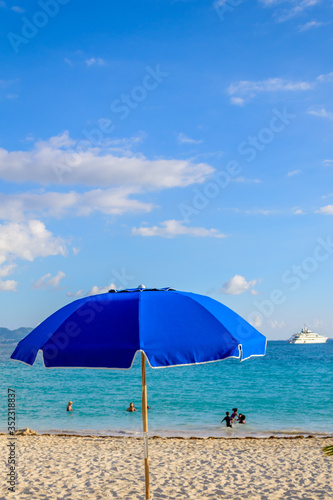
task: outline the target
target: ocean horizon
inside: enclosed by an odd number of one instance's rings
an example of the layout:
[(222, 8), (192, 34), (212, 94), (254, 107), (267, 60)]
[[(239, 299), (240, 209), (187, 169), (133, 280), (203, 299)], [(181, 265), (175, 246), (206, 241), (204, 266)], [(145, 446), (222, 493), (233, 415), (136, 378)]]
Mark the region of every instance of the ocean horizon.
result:
[[(333, 376), (333, 339), (329, 339), (326, 344), (298, 345), (289, 344), (285, 341), (268, 341), (266, 355), (241, 362), (236, 359), (229, 359), (218, 362), (192, 366), (155, 369), (147, 368), (149, 434), (158, 436), (191, 437), (256, 437), (305, 435), (326, 436), (333, 434), (332, 388)], [(39, 433), (118, 436), (140, 436), (142, 431), (141, 412), (141, 380), (140, 359), (138, 355), (131, 370), (83, 369), (45, 369), (40, 354), (33, 368), (9, 359), (16, 344), (2, 343), (0, 355), (1, 407), (0, 432), (7, 432), (6, 398), (8, 388), (14, 389), (16, 396), (16, 429), (29, 428)], [(231, 430), (220, 423), (227, 411), (231, 412), (234, 407), (246, 416), (246, 425), (236, 423)], [(132, 414), (125, 411), (130, 402), (134, 402), (138, 411)], [(66, 412), (66, 406), (69, 400), (73, 401), (73, 413)]]

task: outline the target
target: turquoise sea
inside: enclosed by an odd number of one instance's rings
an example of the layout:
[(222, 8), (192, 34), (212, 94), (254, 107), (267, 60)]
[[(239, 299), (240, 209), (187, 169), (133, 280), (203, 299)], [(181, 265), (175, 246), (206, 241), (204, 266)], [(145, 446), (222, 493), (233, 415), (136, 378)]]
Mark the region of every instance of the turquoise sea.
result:
[[(148, 403), (151, 408), (148, 412), (150, 435), (195, 436), (227, 436), (231, 437), (305, 434), (322, 435), (333, 435), (333, 339), (324, 344), (310, 345), (292, 345), (282, 341), (268, 341), (266, 357), (252, 358), (241, 363), (235, 359), (195, 366), (155, 369), (147, 368)], [(140, 358), (138, 354), (132, 369), (127, 371), (70, 369), (45, 369), (40, 358), (33, 367), (8, 359), (15, 345), (0, 344), (0, 432), (7, 432), (7, 388), (16, 389), (16, 428), (28, 427), (39, 432), (57, 432), (111, 435), (141, 435), (141, 379)], [(221, 418), (235, 406), (246, 415), (246, 425), (236, 424), (231, 430), (220, 424)], [(131, 400), (139, 410), (135, 413), (125, 412)], [(73, 413), (65, 412), (68, 400), (73, 400)]]

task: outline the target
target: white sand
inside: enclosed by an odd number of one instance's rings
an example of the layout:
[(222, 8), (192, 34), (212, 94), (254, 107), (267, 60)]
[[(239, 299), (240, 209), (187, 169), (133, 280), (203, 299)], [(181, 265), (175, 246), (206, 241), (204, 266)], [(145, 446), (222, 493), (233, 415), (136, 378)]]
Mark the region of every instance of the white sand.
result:
[[(333, 500), (332, 473), (333, 458), (323, 455), (322, 447), (333, 443), (331, 439), (205, 439), (173, 439), (153, 438), (149, 443), (151, 491), (151, 499), (172, 499), (295, 500)], [(18, 499), (41, 500), (93, 500), (118, 498), (135, 500), (144, 499), (143, 446), (140, 440), (133, 438), (68, 437), (50, 436), (17, 436), (16, 447), (18, 481), (15, 494), (7, 492), (6, 475), (7, 469), (6, 464), (8, 436), (0, 434), (0, 454), (2, 465), (0, 500)]]

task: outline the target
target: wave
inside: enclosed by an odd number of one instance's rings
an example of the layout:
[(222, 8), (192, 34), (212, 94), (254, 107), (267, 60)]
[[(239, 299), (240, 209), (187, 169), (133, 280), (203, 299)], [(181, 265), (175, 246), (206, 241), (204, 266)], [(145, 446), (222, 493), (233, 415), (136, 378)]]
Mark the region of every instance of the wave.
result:
[[(154, 430), (148, 433), (150, 438), (189, 439), (270, 439), (274, 438), (278, 439), (299, 438), (332, 438), (333, 434), (329, 433), (308, 431), (290, 430), (260, 431), (262, 432), (253, 431), (238, 433), (229, 428), (228, 431), (216, 433), (212, 432), (192, 431)], [(38, 435), (75, 437), (93, 437), (108, 438), (115, 437), (142, 438), (142, 433), (137, 431), (117, 430), (107, 430), (85, 429), (78, 430), (58, 429), (45, 429), (35, 431)], [(0, 429), (0, 435), (8, 434), (4, 429)]]

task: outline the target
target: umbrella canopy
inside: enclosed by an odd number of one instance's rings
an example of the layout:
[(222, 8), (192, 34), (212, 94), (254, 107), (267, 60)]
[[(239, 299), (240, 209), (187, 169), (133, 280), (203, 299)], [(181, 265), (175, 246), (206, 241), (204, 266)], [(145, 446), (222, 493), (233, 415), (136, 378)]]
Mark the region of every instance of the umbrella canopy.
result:
[(171, 288), (147, 289), (141, 286), (136, 289), (116, 291), (80, 299), (60, 309), (35, 328), (29, 335), (19, 342), (11, 358), (33, 365), (39, 350), (43, 352), (44, 365), (48, 368), (64, 367), (128, 369), (132, 366), (136, 353), (141, 350), (142, 384), (142, 408), (146, 499), (150, 499), (148, 445), (147, 392), (146, 379), (146, 358), (152, 368), (212, 362), (235, 356), (243, 360), (252, 356), (260, 356), (265, 354), (266, 338), (238, 315), (222, 304), (208, 297), (192, 293), (177, 291)]
[(266, 338), (233, 311), (219, 302), (205, 296), (165, 288), (161, 289), (135, 289), (92, 296), (74, 301), (56, 312), (44, 321), (19, 343), (11, 357), (31, 365), (35, 362), (38, 351), (42, 350), (45, 367), (67, 367), (110, 368), (126, 369), (132, 366), (137, 351), (144, 352), (152, 369), (167, 366), (195, 364), (221, 360), (230, 357), (236, 357), (242, 359), (265, 354)]

